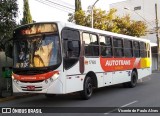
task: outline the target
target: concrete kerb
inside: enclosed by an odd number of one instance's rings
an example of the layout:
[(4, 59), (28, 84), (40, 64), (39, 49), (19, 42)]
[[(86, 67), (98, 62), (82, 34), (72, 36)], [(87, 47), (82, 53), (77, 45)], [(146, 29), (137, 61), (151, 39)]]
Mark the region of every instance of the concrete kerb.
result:
[(156, 70), (152, 71), (152, 73), (160, 73), (160, 71)]
[(24, 98), (31, 97), (38, 95), (37, 93), (32, 93), (34, 94), (28, 93), (24, 93), (20, 94), (13, 94), (13, 96), (6, 97), (4, 98), (0, 98), (0, 103), (3, 102), (12, 100), (16, 99), (20, 99)]

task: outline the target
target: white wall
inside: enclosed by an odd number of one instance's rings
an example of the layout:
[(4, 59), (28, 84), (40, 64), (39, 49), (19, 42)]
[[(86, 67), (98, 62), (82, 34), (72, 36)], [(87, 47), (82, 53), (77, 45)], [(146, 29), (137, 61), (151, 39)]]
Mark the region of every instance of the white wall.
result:
[[(122, 16), (127, 15), (125, 14), (130, 14), (131, 18), (131, 19), (135, 20), (139, 20), (144, 21), (147, 23), (148, 27), (148, 31), (154, 31), (155, 29), (155, 3), (157, 3), (158, 9), (158, 18), (160, 21), (160, 0), (126, 0), (126, 1), (115, 3), (110, 5), (110, 8), (116, 8), (117, 10), (117, 15)], [(150, 41), (155, 43), (157, 42), (155, 34), (147, 34), (149, 35), (142, 37), (150, 40), (152, 40)], [(135, 7), (139, 7), (137, 6), (141, 6), (141, 10), (134, 10)], [(130, 10), (125, 10), (124, 8), (128, 8)]]

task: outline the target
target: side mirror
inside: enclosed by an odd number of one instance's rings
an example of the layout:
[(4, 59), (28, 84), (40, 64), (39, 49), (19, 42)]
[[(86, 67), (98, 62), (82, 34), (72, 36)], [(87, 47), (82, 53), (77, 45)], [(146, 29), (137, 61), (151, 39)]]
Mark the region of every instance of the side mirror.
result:
[(68, 47), (68, 51), (73, 51), (74, 47), (73, 46), (73, 42), (72, 41), (68, 41), (68, 45), (67, 43)]

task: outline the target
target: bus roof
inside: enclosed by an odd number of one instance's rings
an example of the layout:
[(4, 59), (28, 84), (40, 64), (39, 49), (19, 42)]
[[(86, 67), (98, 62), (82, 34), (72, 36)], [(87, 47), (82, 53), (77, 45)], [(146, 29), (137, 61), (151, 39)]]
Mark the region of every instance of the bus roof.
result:
[(121, 34), (113, 33), (114, 32), (105, 31), (97, 29), (95, 29), (83, 26), (78, 25), (71, 23), (67, 22), (69, 23), (56, 22), (59, 23), (64, 24), (66, 28), (67, 27), (77, 29), (78, 29), (91, 32), (98, 33), (104, 35), (102, 34), (111, 36), (120, 37), (126, 39), (130, 39), (139, 41), (150, 42), (150, 40), (143, 38), (135, 37)]
[[(67, 22), (56, 21), (52, 22), (38, 22), (33, 24), (39, 24), (52, 23), (56, 23), (62, 26), (62, 28), (67, 27), (71, 28), (76, 29), (82, 30), (88, 32), (86, 31), (91, 32), (98, 33), (104, 35), (114, 36), (119, 37), (126, 39), (130, 39), (139, 41), (150, 42), (150, 40), (142, 38), (135, 37), (121, 34), (113, 33), (114, 32), (105, 31), (101, 30), (88, 27), (77, 25), (73, 23)], [(17, 28), (19, 28), (29, 25), (34, 25), (32, 24), (25, 24), (27, 25), (23, 25), (19, 27)]]

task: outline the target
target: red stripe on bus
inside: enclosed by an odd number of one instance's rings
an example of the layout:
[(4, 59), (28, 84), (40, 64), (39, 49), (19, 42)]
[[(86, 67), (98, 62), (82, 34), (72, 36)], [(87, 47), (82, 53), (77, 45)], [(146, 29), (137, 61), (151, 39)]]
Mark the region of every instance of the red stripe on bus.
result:
[(140, 68), (140, 59), (132, 58), (106, 58), (100, 57), (100, 62), (101, 66), (104, 71), (109, 71), (124, 70), (130, 70), (134, 68)]
[(53, 72), (44, 73), (44, 74), (30, 75), (21, 75), (13, 74), (13, 75), (16, 80), (23, 81), (40, 81), (45, 80), (51, 77), (55, 74), (59, 74), (59, 71), (51, 71)]

